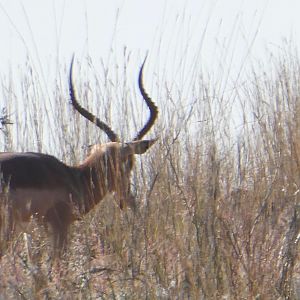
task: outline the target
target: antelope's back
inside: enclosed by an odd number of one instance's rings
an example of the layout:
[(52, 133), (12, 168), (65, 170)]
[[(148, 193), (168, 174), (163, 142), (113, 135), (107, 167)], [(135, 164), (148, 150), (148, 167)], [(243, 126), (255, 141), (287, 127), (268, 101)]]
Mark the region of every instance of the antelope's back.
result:
[(7, 152), (5, 153), (0, 153), (0, 172), (1, 184), (7, 185), (11, 189), (13, 190), (21, 188), (40, 189), (63, 188), (76, 186), (77, 178), (76, 170), (73, 169), (63, 163), (56, 158), (50, 155), (39, 153), (28, 152), (26, 153), (11, 153)]

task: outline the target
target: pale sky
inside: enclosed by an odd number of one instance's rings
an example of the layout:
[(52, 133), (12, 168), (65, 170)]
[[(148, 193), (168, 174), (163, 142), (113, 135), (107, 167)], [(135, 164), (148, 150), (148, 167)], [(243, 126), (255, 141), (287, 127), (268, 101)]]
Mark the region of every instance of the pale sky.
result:
[(283, 38), (292, 39), (298, 45), (300, 41), (300, 0), (253, 0), (249, 1), (237, 0), (153, 0), (149, 1), (135, 0), (50, 0), (46, 1), (26, 0), (0, 0), (0, 34), (1, 38), (0, 57), (0, 74), (7, 72), (7, 62), (13, 65), (24, 64), (25, 56), (28, 52), (32, 58), (49, 64), (54, 63), (56, 59), (69, 61), (73, 52), (79, 57), (83, 57), (88, 54), (94, 59), (107, 59), (108, 51), (112, 45), (115, 52), (122, 54), (125, 45), (135, 56), (143, 56), (148, 50), (153, 62), (157, 58), (171, 61), (182, 58), (186, 52), (184, 48), (187, 44), (191, 49), (191, 57), (200, 55), (203, 62), (209, 66), (215, 60), (216, 48), (223, 47), (238, 60), (250, 54), (255, 57), (259, 57), (264, 54), (265, 48), (271, 51), (276, 51), (281, 48)]
[[(173, 86), (175, 100), (180, 92), (182, 102), (186, 100), (185, 108), (189, 111), (190, 104), (193, 100), (190, 93), (197, 77), (192, 74), (208, 74), (212, 85), (222, 94), (229, 93), (230, 100), (232, 88), (238, 86), (239, 80), (247, 79), (246, 67), (262, 59), (268, 67), (268, 56), (285, 52), (289, 41), (300, 49), (300, 0), (150, 0), (50, 0), (46, 1), (28, 0), (0, 0), (0, 34), (1, 38), (0, 57), (0, 80), (10, 78), (19, 89), (20, 77), (29, 68), (24, 68), (29, 56), (30, 64), (38, 75), (39, 81), (48, 92), (48, 99), (53, 98), (53, 78), (59, 74), (56, 70), (69, 65), (73, 52), (82, 66), (88, 66), (88, 56), (97, 67), (101, 59), (108, 68), (124, 61), (124, 48), (131, 54), (128, 81), (131, 87), (136, 86), (137, 73), (140, 65), (147, 52), (148, 56), (145, 74), (147, 89), (156, 100), (160, 101), (155, 83), (159, 82), (162, 87), (168, 81), (168, 87)], [(0, 109), (6, 104), (0, 98)], [(14, 94), (20, 92), (14, 88)], [(80, 80), (78, 73), (75, 79)]]

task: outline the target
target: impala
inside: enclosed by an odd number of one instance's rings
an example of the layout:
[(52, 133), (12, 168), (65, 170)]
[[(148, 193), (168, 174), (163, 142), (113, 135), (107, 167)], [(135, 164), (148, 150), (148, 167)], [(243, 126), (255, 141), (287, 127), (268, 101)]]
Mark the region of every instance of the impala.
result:
[[(130, 188), (130, 174), (134, 164), (134, 154), (144, 154), (154, 143), (157, 139), (141, 140), (153, 125), (157, 117), (158, 111), (157, 107), (147, 94), (143, 85), (143, 71), (146, 58), (140, 69), (138, 81), (140, 92), (150, 111), (150, 117), (144, 126), (131, 142), (123, 143), (115, 132), (105, 123), (85, 109), (78, 103), (73, 82), (73, 57), (70, 65), (69, 82), (69, 87), (71, 102), (74, 108), (84, 117), (106, 133), (111, 142), (93, 146), (90, 153), (82, 163), (76, 166), (69, 166), (59, 160), (55, 157), (47, 154), (30, 152), (22, 153), (0, 153), (1, 204), (0, 217), (0, 233), (3, 232), (4, 222), (8, 227), (9, 239), (14, 231), (34, 216), (47, 227), (48, 223), (52, 229), (54, 247), (60, 251), (65, 247), (69, 227), (71, 223), (85, 215), (109, 193), (113, 193), (118, 200), (121, 209), (127, 206), (135, 207), (135, 200)], [(9, 223), (5, 218), (9, 217)]]

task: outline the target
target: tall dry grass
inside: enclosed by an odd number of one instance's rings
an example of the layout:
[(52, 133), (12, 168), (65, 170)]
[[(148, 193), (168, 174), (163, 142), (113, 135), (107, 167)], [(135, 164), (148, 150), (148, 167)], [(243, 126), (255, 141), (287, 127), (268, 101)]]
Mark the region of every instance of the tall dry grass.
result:
[[(160, 110), (159, 121), (150, 135), (159, 137), (156, 147), (138, 159), (131, 182), (139, 203), (136, 211), (120, 211), (112, 196), (108, 197), (81, 221), (74, 224), (71, 231), (69, 248), (62, 261), (53, 261), (51, 257), (51, 244), (42, 228), (33, 221), (29, 226), (30, 235), (21, 235), (14, 238), (8, 252), (0, 261), (0, 298), (7, 299), (300, 299), (299, 252), (300, 117), (299, 97), (300, 93), (300, 62), (293, 52), (273, 60), (267, 71), (255, 66), (246, 81), (228, 94), (222, 92), (203, 74), (195, 72), (188, 94), (191, 100), (183, 99), (180, 89), (147, 73), (145, 84), (150, 94), (154, 95)], [(29, 60), (19, 83), (2, 79), (2, 98), (12, 125), (5, 124), (1, 136), (1, 150), (20, 151), (30, 150), (48, 152), (71, 164), (80, 162), (88, 151), (87, 145), (105, 141), (105, 137), (73, 111), (68, 101), (67, 72), (64, 66), (58, 68), (60, 73), (53, 85), (53, 90), (47, 93), (37, 83), (38, 75), (32, 71)], [(125, 140), (131, 138), (134, 130), (141, 126), (147, 112), (137, 91), (126, 78), (126, 65), (132, 63), (128, 59), (122, 68), (115, 68), (89, 62), (93, 77), (82, 75), (81, 64), (77, 64), (76, 84), (81, 103), (110, 123), (121, 133)]]

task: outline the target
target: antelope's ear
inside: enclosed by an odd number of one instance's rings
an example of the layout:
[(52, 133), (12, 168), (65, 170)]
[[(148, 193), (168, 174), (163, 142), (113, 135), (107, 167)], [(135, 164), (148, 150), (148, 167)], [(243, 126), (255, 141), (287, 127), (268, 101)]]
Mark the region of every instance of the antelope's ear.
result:
[(130, 142), (125, 144), (122, 149), (122, 155), (126, 157), (126, 156), (136, 154), (142, 154), (146, 152), (157, 140), (158, 139), (152, 139), (150, 140), (142, 140)]

